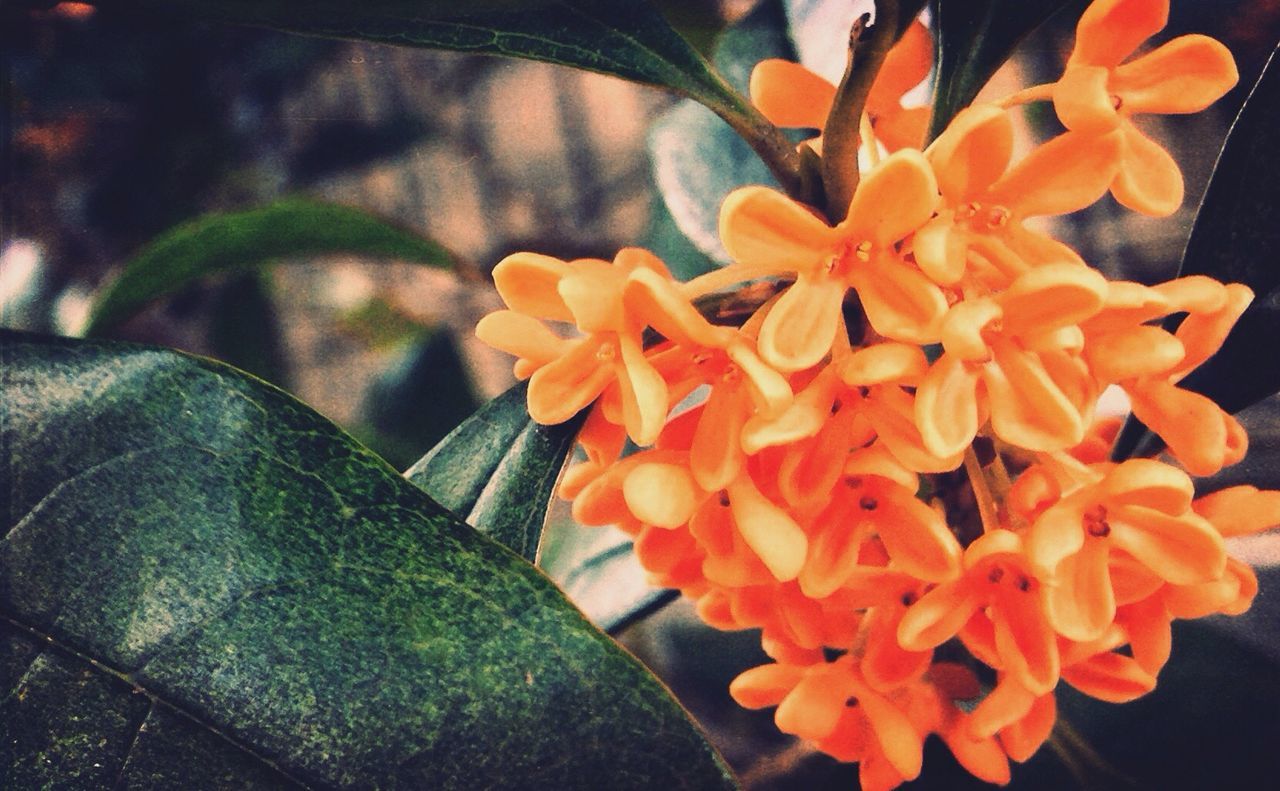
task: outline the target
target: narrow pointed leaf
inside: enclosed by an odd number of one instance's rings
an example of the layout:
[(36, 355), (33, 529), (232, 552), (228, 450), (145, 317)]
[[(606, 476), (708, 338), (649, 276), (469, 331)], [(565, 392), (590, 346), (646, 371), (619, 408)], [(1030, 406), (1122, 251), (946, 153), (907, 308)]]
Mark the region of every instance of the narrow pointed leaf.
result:
[(466, 526), (319, 415), (272, 387), (214, 362), (132, 345), (51, 339), (6, 332), (0, 336), (0, 446), (4, 447), (0, 519), (0, 788), (84, 787), (283, 788), (732, 788), (725, 766), (658, 682), (581, 616), (543, 575), (508, 550)]
[(153, 301), (172, 294), (200, 278), (232, 270), (251, 269), (288, 257), (344, 253), (445, 267), (452, 265), (450, 255), (439, 245), (360, 210), (344, 206), (293, 197), (250, 210), (206, 215), (178, 226), (159, 236), (127, 263), (119, 275), (96, 296), (85, 335), (101, 335), (127, 320)]
[(1079, 0), (934, 0), (933, 7), (937, 67), (933, 111), (929, 139), (936, 138), (956, 114), (970, 104), (979, 91), (1007, 59), (1023, 38), (1064, 7), (1085, 5)]
[(404, 474), (406, 478), (470, 524), (532, 562), (536, 559), (548, 505), (567, 455), (571, 451), (582, 416), (556, 426), (542, 426), (529, 419), (526, 403), (528, 383), (520, 383), (484, 406), (455, 429)]

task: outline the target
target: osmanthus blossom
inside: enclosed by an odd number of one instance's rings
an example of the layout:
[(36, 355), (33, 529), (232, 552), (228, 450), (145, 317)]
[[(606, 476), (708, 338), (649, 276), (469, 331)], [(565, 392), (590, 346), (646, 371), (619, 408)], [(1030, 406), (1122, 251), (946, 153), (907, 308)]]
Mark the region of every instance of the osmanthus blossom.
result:
[[(815, 207), (761, 185), (735, 190), (722, 205), (719, 231), (732, 263), (681, 285), (652, 253), (627, 247), (612, 262), (517, 254), (498, 264), (493, 276), (507, 308), (482, 320), (480, 338), (517, 356), (515, 375), (529, 379), (529, 415), (553, 424), (589, 408), (579, 440), (586, 459), (571, 465), (559, 488), (582, 525), (615, 525), (630, 535), (651, 583), (680, 590), (711, 627), (756, 630), (771, 663), (745, 671), (730, 686), (735, 699), (749, 708), (777, 706), (777, 726), (840, 760), (857, 762), (863, 788), (886, 790), (921, 774), (923, 741), (936, 734), (975, 777), (1002, 784), (1047, 741), (1058, 715), (1055, 694), (1061, 682), (1104, 701), (1130, 701), (1153, 690), (1173, 650), (1172, 621), (1246, 611), (1258, 590), (1249, 565), (1229, 556), (1227, 540), (1280, 524), (1280, 492), (1196, 481), (1242, 459), (1248, 439), (1236, 418), (1179, 382), (1218, 350), (1254, 295), (1248, 288), (1195, 275), (1152, 285), (1109, 280), (1030, 220), (1078, 211), (1108, 193), (1141, 213), (1168, 214), (1181, 202), (1181, 175), (1168, 155), (1131, 124), (1135, 113), (1194, 112), (1223, 94), (1237, 79), (1227, 50), (1203, 36), (1182, 37), (1131, 59), (1135, 49), (1166, 24), (1167, 0), (1094, 0), (1078, 24), (1075, 48), (1061, 80), (963, 111), (922, 151), (925, 111), (903, 109), (901, 96), (929, 71), (928, 34), (917, 22), (892, 51), (858, 122), (868, 156), (844, 220), (832, 226)], [(837, 89), (796, 65), (770, 60), (752, 76), (753, 100), (774, 123), (822, 129)], [(1136, 416), (1164, 441), (1169, 459), (1109, 460), (1119, 420), (1094, 420), (1099, 395), (1112, 384), (1126, 391)], [(1011, 113), (1027, 102), (1052, 100), (1067, 131), (1015, 157)], [(705, 319), (693, 299), (747, 305), (738, 319)]]
[(832, 228), (808, 208), (777, 191), (763, 187), (745, 187), (730, 194), (720, 210), (721, 239), (733, 260), (722, 276), (738, 275), (742, 280), (771, 275), (795, 275), (795, 282), (771, 307), (760, 328), (758, 343), (761, 358), (781, 371), (797, 371), (814, 365), (829, 353), (841, 323), (841, 309), (848, 289), (855, 289), (871, 327), (884, 338), (914, 343), (931, 343), (937, 339), (936, 322), (947, 309), (943, 293), (912, 264), (904, 260), (896, 245), (931, 218), (939, 200), (934, 174), (920, 152), (904, 149), (888, 157), (861, 180), (851, 201), (846, 219)]
[(1083, 341), (1078, 324), (1102, 308), (1108, 284), (1098, 272), (1079, 264), (1046, 264), (1026, 272), (995, 296), (970, 298), (953, 305), (939, 325), (943, 351), (918, 387), (915, 404), (918, 424), (926, 448), (938, 456), (951, 456), (963, 451), (972, 441), (989, 413), (992, 432), (1002, 440), (1033, 451), (1063, 450), (1082, 441), (1097, 398), (1096, 388), (1078, 353)]
[(1145, 40), (1166, 27), (1170, 0), (1099, 0), (1091, 4), (1078, 23), (1074, 48), (1060, 80), (1052, 86), (1051, 95), (1058, 117), (1069, 130), (1090, 134), (1114, 134), (1120, 141), (1117, 173), (1109, 189), (1118, 202), (1134, 210), (1157, 217), (1173, 213), (1182, 203), (1184, 187), (1180, 168), (1167, 151), (1140, 131), (1129, 118), (1142, 113), (1166, 114), (1199, 112), (1215, 102), (1236, 84), (1239, 75), (1230, 52), (1220, 42), (1202, 35), (1183, 35), (1133, 60), (1127, 60)]
[[(1135, 416), (1165, 441), (1174, 457), (1193, 475), (1208, 476), (1243, 458), (1247, 449), (1247, 436), (1237, 420), (1206, 396), (1178, 387), (1177, 382), (1218, 351), (1232, 326), (1252, 300), (1252, 291), (1241, 284), (1223, 284), (1203, 276), (1190, 276), (1149, 287), (1134, 283), (1112, 282), (1104, 308), (1082, 324), (1085, 340), (1083, 353), (1100, 384), (1117, 384), (1128, 393)], [(1149, 322), (1176, 313), (1188, 314), (1173, 334)]]
[(977, 105), (961, 112), (925, 153), (937, 177), (942, 199), (937, 215), (915, 233), (911, 247), (917, 265), (933, 282), (954, 288), (967, 297), (1003, 288), (1033, 267), (1048, 263), (1083, 263), (1075, 251), (1046, 234), (1025, 225), (1027, 219), (1071, 213), (1092, 204), (1105, 194), (1116, 173), (1119, 139), (1076, 133), (1062, 134), (1041, 145), (1011, 167), (1014, 133), (1009, 111), (990, 105)]

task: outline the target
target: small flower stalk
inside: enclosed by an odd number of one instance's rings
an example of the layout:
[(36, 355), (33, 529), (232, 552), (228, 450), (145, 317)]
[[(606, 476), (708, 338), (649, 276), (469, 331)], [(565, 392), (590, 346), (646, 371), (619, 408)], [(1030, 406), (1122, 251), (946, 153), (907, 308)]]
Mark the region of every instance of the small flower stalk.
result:
[[(1228, 554), (1225, 539), (1266, 530), (1280, 521), (1280, 492), (1241, 486), (1202, 492), (1195, 481), (1243, 459), (1248, 437), (1233, 416), (1178, 382), (1216, 351), (1253, 296), (1248, 288), (1195, 275), (1152, 286), (1108, 279), (1030, 220), (1080, 211), (1108, 194), (1133, 211), (1164, 217), (1182, 205), (1179, 166), (1142, 131), (1142, 114), (1197, 112), (1221, 97), (1238, 79), (1230, 53), (1211, 38), (1188, 35), (1132, 55), (1166, 24), (1168, 0), (1095, 0), (1079, 21), (1073, 52), (1059, 81), (962, 111), (936, 140), (922, 148), (929, 114), (900, 100), (928, 72), (931, 49), (924, 25), (909, 25), (872, 87), (858, 126), (865, 167), (846, 207), (811, 207), (769, 187), (743, 187), (723, 202), (719, 230), (732, 264), (683, 284), (646, 250), (625, 249), (611, 262), (516, 254), (499, 263), (493, 275), (508, 309), (487, 316), (476, 329), (481, 340), (516, 356), (515, 375), (529, 379), (529, 411), (538, 422), (555, 423), (590, 409), (580, 440), (585, 459), (568, 469), (561, 487), (583, 525), (616, 525), (635, 537), (635, 551), (655, 585), (679, 589), (714, 628), (758, 630), (771, 663), (740, 674), (729, 690), (743, 707), (776, 707), (777, 726), (842, 761), (858, 762), (863, 789), (890, 789), (920, 774), (924, 739), (937, 733), (970, 773), (1001, 784), (1047, 740), (1056, 718), (1054, 692), (1063, 683), (1104, 701), (1127, 702), (1153, 690), (1169, 654), (1172, 621), (1247, 610), (1258, 584), (1251, 569)], [(837, 89), (796, 64), (766, 60), (751, 78), (752, 100), (777, 125), (821, 128)], [(1135, 415), (1165, 442), (1166, 457), (1107, 460), (1118, 422), (1096, 416), (1099, 394), (1113, 385), (1126, 391)], [(1013, 113), (1033, 101), (1049, 102), (1066, 131), (1015, 159)], [(694, 301), (741, 287), (759, 306), (739, 327), (711, 323)], [(764, 278), (781, 286), (762, 290), (748, 285)], [(822, 153), (821, 137), (801, 144)], [(1163, 320), (1184, 316), (1173, 332)]]

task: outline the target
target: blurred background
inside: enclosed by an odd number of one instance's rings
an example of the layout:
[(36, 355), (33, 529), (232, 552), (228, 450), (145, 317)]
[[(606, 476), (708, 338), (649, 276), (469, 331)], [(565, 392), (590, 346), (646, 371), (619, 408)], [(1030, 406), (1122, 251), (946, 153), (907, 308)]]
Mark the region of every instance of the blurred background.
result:
[[(649, 136), (651, 125), (677, 102), (673, 97), (612, 78), (532, 62), (321, 39), (102, 10), (74, 2), (38, 8), (0, 1), (0, 326), (72, 335), (82, 332), (95, 291), (157, 234), (208, 212), (238, 210), (299, 194), (358, 207), (433, 239), (455, 254), (456, 271), (344, 255), (281, 259), (278, 266), (202, 280), (114, 329), (111, 337), (172, 347), (226, 360), (291, 391), (403, 470), (483, 401), (511, 385), (510, 360), (475, 343), (470, 330), (480, 316), (500, 305), (487, 273), (508, 252), (531, 250), (562, 257), (611, 257), (618, 247), (641, 244), (657, 249), (682, 273), (698, 272), (712, 264), (677, 231), (655, 186)], [(1149, 282), (1172, 276), (1222, 138), (1280, 34), (1280, 0), (1187, 0), (1175, 3), (1170, 27), (1158, 40), (1194, 30), (1222, 39), (1238, 58), (1242, 83), (1207, 113), (1143, 123), (1182, 163), (1188, 186), (1182, 212), (1157, 222), (1123, 211), (1108, 198), (1056, 229), (1102, 270)], [(628, 645), (665, 676), (751, 788), (855, 788), (853, 773), (776, 733), (769, 712), (746, 712), (729, 702), (726, 683), (741, 669), (762, 662), (755, 634), (723, 635), (698, 627), (686, 606), (673, 605), (623, 635)], [(751, 0), (692, 0), (665, 4), (673, 23), (707, 53), (726, 26), (753, 15), (775, 13)], [(1026, 41), (1016, 62), (997, 80), (1025, 83), (1055, 78), (1071, 43), (1073, 19), (1063, 14)], [(1046, 786), (1080, 781), (1075, 766), (1043, 768)], [(1274, 622), (1277, 592), (1264, 591), (1259, 610)]]

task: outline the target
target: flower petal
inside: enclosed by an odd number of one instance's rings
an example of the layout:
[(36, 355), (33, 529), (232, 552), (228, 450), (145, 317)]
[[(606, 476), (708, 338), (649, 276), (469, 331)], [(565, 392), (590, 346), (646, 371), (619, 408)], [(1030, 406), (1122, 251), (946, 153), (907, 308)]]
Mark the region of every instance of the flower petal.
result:
[(1021, 160), (991, 188), (986, 201), (1004, 205), (1020, 217), (1057, 215), (1076, 211), (1097, 201), (1113, 183), (1121, 157), (1121, 137), (1116, 134), (1097, 135), (1078, 132), (1067, 132), (1042, 144)]
[(749, 186), (731, 192), (722, 205), (719, 217), (720, 235), (727, 251), (734, 260), (742, 264), (767, 267), (773, 272), (807, 272), (818, 268), (832, 255), (842, 236), (816, 216), (812, 211), (775, 190), (759, 186)]
[(712, 325), (683, 297), (674, 282), (646, 268), (640, 268), (630, 273), (624, 295), (624, 302), (629, 312), (639, 321), (657, 331), (667, 339), (686, 346), (717, 348), (724, 346), (735, 337), (732, 329)]
[(1055, 110), (1063, 126), (1074, 132), (1092, 134), (1104, 134), (1117, 126), (1120, 120), (1109, 89), (1110, 70), (1106, 67), (1087, 65), (1074, 65), (1066, 68), (1061, 79), (1053, 87), (1053, 102)]
[(1186, 473), (1170, 465), (1153, 460), (1139, 458), (1126, 460), (1110, 471), (1100, 485), (1100, 489), (1110, 505), (1120, 504), (1127, 505), (1131, 504), (1154, 509), (1175, 516), (1183, 514), (1191, 507), (1194, 494), (1194, 484)]
[(940, 645), (957, 634), (979, 608), (982, 603), (973, 587), (963, 579), (940, 584), (907, 609), (898, 628), (898, 641), (903, 648), (910, 651), (925, 651)]
[(1103, 307), (1108, 286), (1105, 278), (1094, 269), (1067, 263), (1039, 265), (1015, 280), (997, 299), (1002, 309), (1004, 332), (1014, 337), (1033, 332), (1043, 332), (1078, 324), (1095, 314)]
[(751, 101), (770, 122), (780, 127), (823, 129), (837, 90), (834, 85), (800, 64), (780, 59), (766, 59), (757, 63), (750, 76), (749, 91)]
[(1176, 334), (1187, 352), (1178, 369), (1170, 375), (1170, 380), (1176, 382), (1189, 373), (1218, 351), (1239, 318), (1251, 304), (1254, 294), (1250, 288), (1240, 283), (1232, 283), (1225, 286), (1226, 302), (1222, 308), (1209, 314), (1191, 313), (1177, 329)]
[(917, 389), (915, 404), (916, 421), (925, 447), (934, 455), (945, 458), (962, 453), (973, 439), (979, 426), (977, 394), (979, 375), (959, 359), (945, 353), (932, 366)]
[(624, 498), (633, 515), (643, 523), (663, 528), (674, 529), (688, 522), (698, 503), (698, 494), (693, 479), (687, 468), (678, 465), (661, 463), (643, 463), (638, 465), (627, 475), (623, 487)]
[(1004, 592), (990, 612), (994, 627), (997, 650), (1006, 663), (1007, 669), (1032, 693), (1038, 695), (1050, 693), (1059, 679), (1059, 658), (1054, 630), (1046, 619), (1040, 594), (1033, 589), (1026, 592), (1019, 590)]
[(1123, 141), (1119, 170), (1110, 186), (1113, 197), (1124, 206), (1149, 216), (1162, 217), (1172, 214), (1180, 207), (1184, 196), (1184, 186), (1181, 170), (1166, 150), (1141, 132), (1132, 123), (1124, 123), (1120, 129), (1120, 137)]
[(855, 267), (848, 275), (849, 284), (857, 291), (869, 323), (879, 333), (889, 339), (920, 344), (934, 343), (937, 339), (937, 324), (947, 309), (947, 302), (940, 289), (917, 269), (904, 263), (892, 254), (882, 253), (864, 265)]
[(653, 445), (663, 427), (669, 410), (668, 391), (664, 380), (661, 375), (646, 358), (639, 341), (626, 335), (620, 335), (617, 342), (621, 351), (621, 360), (614, 364), (622, 399), (624, 422), (628, 434), (635, 443), (642, 446)]
[(1235, 85), (1239, 78), (1234, 60), (1229, 50), (1217, 40), (1199, 34), (1181, 36), (1136, 59), (1117, 68), (1111, 84), (1113, 92), (1121, 98), (1125, 113), (1193, 113), (1204, 109), (1220, 98)]
[(1168, 20), (1169, 0), (1095, 0), (1082, 15), (1077, 26), (1075, 46), (1069, 62), (1112, 67), (1117, 65), (1135, 51), (1142, 42), (1164, 28)]
[(1013, 124), (1008, 112), (992, 104), (979, 104), (961, 111), (951, 122), (943, 133), (929, 147), (926, 154), (937, 174), (939, 188), (947, 206), (956, 207), (976, 199), (1002, 175), (1008, 166), (1012, 154), (1013, 136)]
[(557, 336), (539, 320), (525, 314), (509, 310), (499, 310), (484, 316), (477, 324), (475, 330), (476, 337), (488, 345), (526, 360), (538, 366), (548, 363), (566, 353), (573, 342)]
[(1185, 356), (1184, 345), (1173, 335), (1158, 326), (1138, 325), (1101, 335), (1090, 339), (1084, 351), (1093, 374), (1105, 382), (1119, 382), (1141, 376), (1152, 376), (1166, 373), (1176, 368)]
[(1126, 388), (1134, 415), (1163, 439), (1176, 459), (1193, 475), (1200, 477), (1213, 475), (1241, 451), (1237, 446), (1243, 439), (1238, 422), (1210, 399), (1200, 394), (1177, 387), (1164, 380), (1140, 380), (1137, 385)]
[(613, 348), (608, 341), (592, 337), (578, 342), (564, 355), (538, 369), (530, 378), (528, 401), (530, 417), (537, 422), (545, 425), (562, 424), (597, 398), (614, 379), (614, 374), (610, 366), (602, 364), (598, 354)]
[(1166, 581), (1176, 585), (1192, 584), (1209, 581), (1220, 577), (1227, 561), (1222, 537), (1207, 521), (1196, 515), (1171, 516), (1156, 510), (1128, 504), (1120, 508), (1110, 509), (1108, 519), (1111, 526), (1111, 543), (1128, 553)]
[(528, 252), (519, 252), (506, 257), (495, 266), (492, 273), (495, 285), (504, 302), (513, 310), (535, 317), (563, 321), (572, 321), (572, 315), (557, 291), (559, 281), (573, 270), (569, 264), (557, 258)]
[(969, 362), (984, 362), (991, 359), (991, 353), (985, 334), (991, 326), (1002, 318), (1003, 312), (998, 302), (987, 297), (976, 297), (957, 303), (949, 309), (940, 326), (941, 342), (948, 355)]
[(1250, 485), (1240, 485), (1222, 489), (1195, 500), (1193, 507), (1197, 513), (1209, 521), (1225, 537), (1248, 535), (1267, 530), (1280, 525), (1280, 490), (1260, 490)]
[(772, 503), (761, 494), (747, 476), (741, 476), (727, 487), (733, 516), (738, 529), (746, 542), (765, 564), (778, 581), (788, 581), (797, 577), (804, 563), (808, 542), (806, 534), (787, 513)]
[(955, 285), (963, 276), (966, 270), (970, 232), (956, 227), (953, 212), (946, 211), (929, 221), (916, 232), (912, 241), (912, 252), (918, 266), (930, 279), (941, 285)]
[(1115, 703), (1129, 702), (1150, 692), (1156, 685), (1156, 678), (1143, 670), (1133, 658), (1108, 651), (1096, 655), (1085, 661), (1063, 669), (1062, 679), (1085, 694), (1104, 701)]
[(1048, 739), (1056, 719), (1056, 697), (1051, 694), (1037, 698), (1028, 712), (1019, 720), (1000, 730), (999, 739), (1009, 758), (1021, 763), (1030, 759)]
[(954, 578), (960, 571), (961, 547), (940, 514), (894, 483), (884, 481), (875, 486), (870, 496), (876, 501), (874, 519), (878, 533), (894, 564), (905, 572), (925, 581), (938, 582)]
[(690, 465), (695, 480), (704, 491), (717, 491), (723, 488), (740, 473), (746, 460), (746, 455), (741, 446), (740, 436), (743, 424), (750, 410), (749, 397), (741, 386), (728, 383), (719, 383), (713, 387), (697, 424), (690, 450)]
[(852, 387), (868, 387), (880, 384), (915, 385), (928, 369), (928, 362), (922, 350), (916, 345), (891, 342), (882, 342), (855, 351), (841, 366), (840, 373), (843, 382)]
[(931, 218), (940, 200), (935, 176), (928, 162), (919, 151), (904, 149), (890, 155), (859, 182), (851, 202), (847, 219), (836, 228), (846, 237), (857, 241), (868, 240), (882, 248), (893, 244), (921, 226)]
[(1001, 439), (1028, 450), (1039, 451), (1061, 450), (1077, 445), (1083, 438), (1088, 423), (1078, 408), (1048, 372), (1037, 354), (1020, 350), (1007, 341), (1000, 341), (993, 348), (994, 362), (983, 367), (982, 374), (990, 405), (992, 430)]
[(1115, 597), (1108, 570), (1109, 547), (1107, 540), (1090, 536), (1085, 539), (1079, 552), (1066, 557), (1057, 565), (1052, 584), (1048, 589), (1046, 597), (1046, 609), (1049, 620), (1056, 631), (1069, 639), (1084, 642), (1091, 641), (1102, 635), (1115, 619), (1116, 611)]
[(932, 66), (934, 52), (932, 38), (927, 28), (918, 19), (910, 24), (887, 54), (872, 85), (866, 101), (867, 111), (873, 114), (882, 115), (900, 109), (902, 96), (921, 83), (927, 76)]
[(802, 274), (773, 305), (760, 328), (758, 346), (761, 357), (770, 364), (783, 371), (794, 371), (813, 366), (829, 353), (839, 327), (845, 287), (842, 282), (825, 276), (810, 276)]
[(756, 709), (777, 706), (791, 692), (804, 676), (803, 668), (786, 664), (768, 664), (749, 669), (740, 674), (730, 683), (729, 690), (730, 694), (739, 705), (749, 709)]
[(622, 287), (625, 282), (623, 273), (617, 268), (604, 262), (587, 259), (574, 262), (569, 274), (561, 278), (557, 286), (558, 293), (572, 314), (575, 325), (585, 333), (591, 333), (623, 330), (625, 320), (622, 308)]

